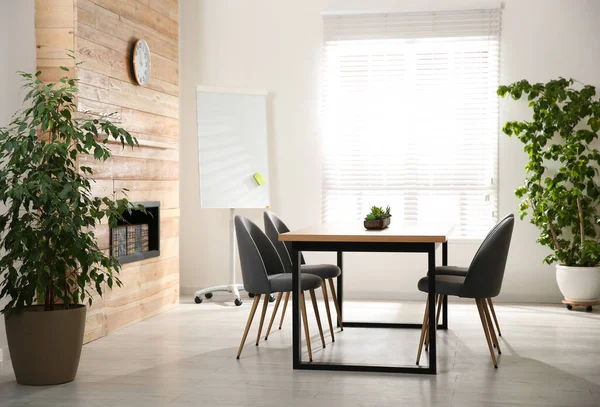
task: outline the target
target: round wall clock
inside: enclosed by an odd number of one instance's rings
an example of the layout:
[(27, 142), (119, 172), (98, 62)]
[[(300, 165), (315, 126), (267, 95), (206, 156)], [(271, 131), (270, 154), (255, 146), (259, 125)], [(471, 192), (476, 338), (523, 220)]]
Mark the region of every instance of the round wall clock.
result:
[(137, 40), (134, 46), (133, 57), (132, 59), (134, 76), (136, 81), (139, 85), (143, 86), (147, 84), (150, 77), (151, 59), (150, 51), (148, 45), (145, 40), (139, 39), (141, 40)]

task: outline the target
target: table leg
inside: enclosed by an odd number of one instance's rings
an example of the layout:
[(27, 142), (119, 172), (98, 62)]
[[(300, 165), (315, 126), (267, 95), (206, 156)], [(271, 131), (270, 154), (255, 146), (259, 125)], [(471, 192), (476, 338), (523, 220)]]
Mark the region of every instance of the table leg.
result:
[(300, 311), (301, 289), (301, 279), (300, 266), (301, 268), (300, 252), (295, 248), (292, 242), (292, 252), (291, 254), (293, 267), (292, 268), (292, 297), (293, 331), (293, 369), (299, 369), (300, 367), (302, 357), (301, 352), (301, 320)]
[(436, 374), (436, 368), (437, 370), (436, 361), (437, 357), (436, 352), (436, 336), (435, 321), (436, 317), (435, 312), (436, 287), (435, 268), (436, 267), (435, 254), (436, 249), (435, 244), (432, 244), (428, 251), (428, 269), (429, 285), (428, 290), (429, 294), (428, 299), (429, 303), (428, 306), (430, 311), (428, 316), (429, 336), (429, 370), (431, 374)]
[[(343, 255), (343, 251), (337, 251), (337, 266), (340, 268), (341, 272), (337, 279), (337, 295), (339, 312), (339, 316), (343, 325), (343, 315), (342, 317), (343, 309)], [(339, 329), (340, 327), (339, 321), (337, 325)]]
[[(448, 297), (443, 295), (442, 314), (442, 322), (439, 326), (439, 329), (448, 329)], [(448, 263), (448, 241), (442, 243), (442, 265), (447, 267)]]

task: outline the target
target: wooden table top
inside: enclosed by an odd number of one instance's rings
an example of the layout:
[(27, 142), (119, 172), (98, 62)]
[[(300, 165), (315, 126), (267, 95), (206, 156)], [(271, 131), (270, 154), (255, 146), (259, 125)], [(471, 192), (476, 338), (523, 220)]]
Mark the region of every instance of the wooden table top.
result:
[(296, 230), (278, 235), (280, 241), (329, 242), (384, 242), (407, 243), (417, 243), (446, 242), (449, 235), (453, 229), (453, 225), (449, 224), (432, 223), (410, 222), (392, 222), (388, 228), (381, 230), (366, 230), (360, 220), (352, 223), (334, 223), (322, 224), (315, 226)]

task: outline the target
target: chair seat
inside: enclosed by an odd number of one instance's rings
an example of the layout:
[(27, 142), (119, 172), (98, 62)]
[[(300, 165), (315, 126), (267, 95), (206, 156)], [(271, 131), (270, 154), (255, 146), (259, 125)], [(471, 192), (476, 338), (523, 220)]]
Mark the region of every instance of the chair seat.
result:
[(320, 264), (316, 265), (302, 265), (301, 268), (302, 273), (318, 276), (322, 279), (328, 279), (337, 277), (341, 274), (341, 270), (336, 265), (328, 264)]
[[(288, 292), (292, 291), (292, 273), (281, 273), (273, 275), (267, 277), (269, 281), (273, 292)], [(301, 274), (301, 289), (304, 291), (319, 288), (322, 284), (323, 280), (319, 277), (314, 275), (306, 274)]]
[(463, 277), (467, 275), (468, 269), (467, 267), (447, 266), (438, 266), (435, 270), (436, 275), (442, 275), (461, 276)]
[[(459, 296), (460, 291), (463, 286), (465, 279), (465, 277), (449, 275), (436, 275), (436, 294), (450, 295)], [(420, 291), (428, 293), (429, 287), (429, 277), (424, 277), (418, 281), (418, 288)]]

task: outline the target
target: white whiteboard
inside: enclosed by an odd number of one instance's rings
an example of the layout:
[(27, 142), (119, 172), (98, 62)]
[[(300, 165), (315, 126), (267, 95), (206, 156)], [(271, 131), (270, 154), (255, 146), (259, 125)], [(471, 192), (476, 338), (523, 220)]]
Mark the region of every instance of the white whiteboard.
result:
[[(200, 178), (200, 195), (202, 208), (264, 208), (270, 206), (268, 159), (266, 104), (267, 92), (239, 90), (198, 86), (197, 91), (197, 110)], [(253, 176), (260, 173), (264, 181), (264, 185), (259, 185)]]

